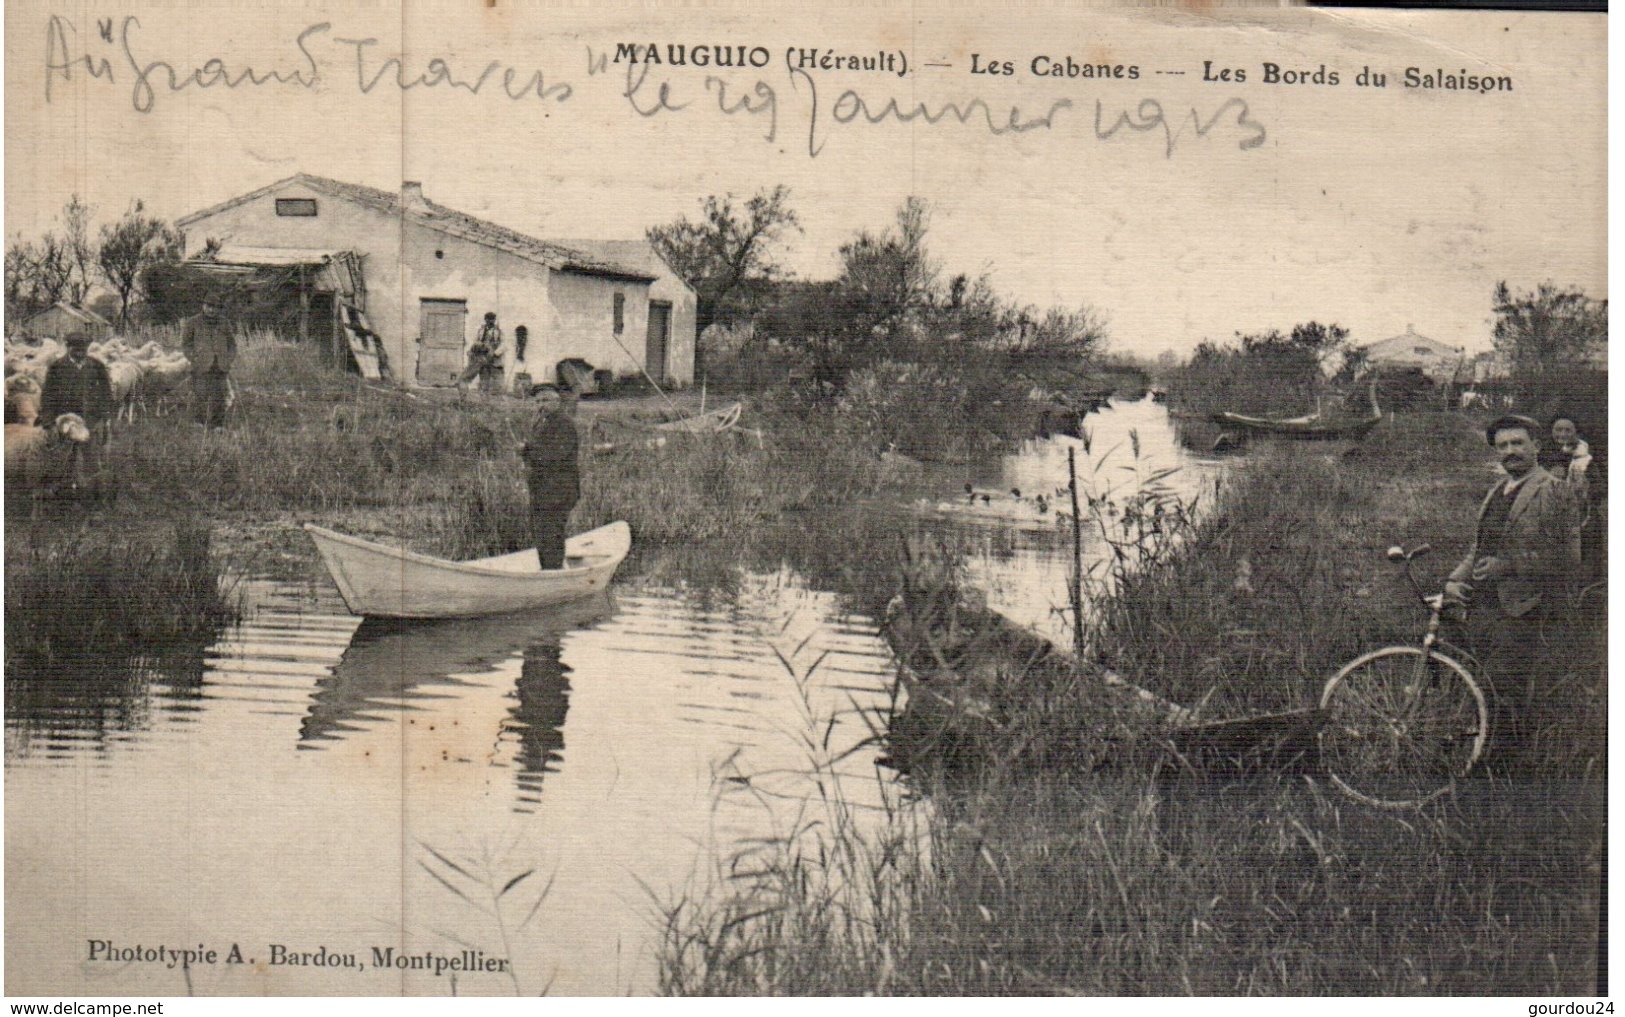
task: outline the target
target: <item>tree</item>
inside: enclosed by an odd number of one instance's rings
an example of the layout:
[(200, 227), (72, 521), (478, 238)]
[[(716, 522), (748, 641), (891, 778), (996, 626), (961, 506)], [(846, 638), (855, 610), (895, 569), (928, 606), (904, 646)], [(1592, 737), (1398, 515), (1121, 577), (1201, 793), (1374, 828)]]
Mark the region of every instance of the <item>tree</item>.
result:
[(161, 220), (145, 214), (143, 203), (138, 199), (117, 223), (102, 226), (99, 264), (109, 284), (120, 297), (119, 326), (123, 328), (127, 326), (130, 308), (134, 300), (142, 294), (142, 274), (151, 265), (179, 259), (183, 243), (180, 234)]
[(62, 241), (70, 270), (66, 285), (66, 295), (69, 302), (76, 306), (82, 306), (88, 294), (98, 267), (98, 252), (90, 234), (90, 223), (95, 207), (85, 204), (75, 192), (63, 210), (62, 217), (64, 226)]
[[(893, 228), (875, 235), (865, 230), (839, 250), (843, 270), (839, 279), (844, 306), (860, 329), (894, 329), (906, 316), (933, 304), (940, 265), (928, 255), (924, 242), (930, 226), (930, 206), (922, 199), (911, 195), (897, 211)], [(954, 296), (962, 302), (966, 296), (963, 286)]]
[(783, 275), (777, 260), (778, 248), (788, 233), (802, 231), (798, 217), (790, 205), (790, 190), (781, 184), (770, 191), (760, 191), (739, 205), (732, 193), (704, 198), (700, 221), (685, 218), (646, 230), (647, 240), (679, 276), (694, 288), (698, 297), (697, 326), (701, 332), (714, 321), (730, 321), (750, 309), (744, 299), (753, 287)]
[(23, 318), (50, 307), (66, 295), (72, 268), (67, 249), (59, 235), (49, 232), (36, 241), (14, 240), (7, 248), (5, 256), (5, 301), (7, 314), (14, 319)]
[(1560, 289), (1550, 282), (1541, 283), (1533, 292), (1514, 292), (1503, 280), (1494, 288), (1494, 347), (1510, 364), (1514, 378), (1535, 378), (1557, 369), (1586, 363), (1598, 351), (1605, 347), (1607, 335), (1607, 302), (1590, 299), (1581, 289)]

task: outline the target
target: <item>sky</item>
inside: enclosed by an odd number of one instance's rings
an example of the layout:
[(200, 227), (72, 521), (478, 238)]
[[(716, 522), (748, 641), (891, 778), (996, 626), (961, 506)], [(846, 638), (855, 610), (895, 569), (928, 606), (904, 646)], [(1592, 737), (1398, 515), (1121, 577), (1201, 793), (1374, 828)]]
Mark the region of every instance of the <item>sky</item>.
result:
[[(910, 193), (932, 204), (931, 249), (948, 273), (988, 274), (998, 292), (1038, 306), (1093, 307), (1108, 319), (1115, 349), (1146, 355), (1311, 319), (1345, 325), (1361, 343), (1415, 331), (1474, 352), (1490, 346), (1491, 290), (1499, 279), (1526, 290), (1547, 279), (1606, 297), (1606, 25), (1602, 14), (1098, 10), (1029, 0), (987, 8), (947, 1), (735, 6), (725, 0), (653, 0), (616, 6), (475, 2), (267, 3), (6, 4), (6, 235), (28, 237), (44, 229), (73, 192), (110, 218), (135, 200), (171, 219), (302, 171), (389, 189), (417, 179), (430, 199), (540, 236), (624, 238), (698, 209), (705, 195), (787, 186), (804, 228), (781, 253), (800, 276), (832, 276), (838, 247), (859, 229), (883, 227)], [(617, 43), (709, 45), (766, 65), (729, 68), (613, 63)], [(1511, 81), (1512, 91), (1472, 92), (1402, 87), (1405, 68)], [(894, 70), (794, 69), (801, 50), (820, 58), (888, 54)], [(1122, 68), (1123, 78), (1065, 77), (1066, 63)], [(969, 120), (898, 117), (922, 103), (933, 116), (954, 102)], [(224, 86), (250, 68), (289, 80)], [(1364, 68), (1387, 74), (1384, 89), (1356, 83)], [(1267, 63), (1309, 80), (1267, 82)]]

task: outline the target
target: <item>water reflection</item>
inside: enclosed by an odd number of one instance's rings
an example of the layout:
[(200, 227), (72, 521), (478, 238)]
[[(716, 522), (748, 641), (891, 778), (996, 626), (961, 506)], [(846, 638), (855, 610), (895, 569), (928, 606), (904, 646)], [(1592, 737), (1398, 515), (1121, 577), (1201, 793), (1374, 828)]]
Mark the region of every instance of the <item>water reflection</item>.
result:
[[(1183, 502), (1201, 508), (1220, 468), (1218, 460), (1192, 455), (1179, 444), (1165, 408), (1148, 397), (1135, 401), (1113, 401), (1110, 406), (1085, 418), (1086, 439), (1059, 436), (1028, 441), (1011, 454), (987, 465), (972, 478), (975, 485), (1000, 490), (1020, 489), (1028, 506), (1038, 494), (1046, 497), (1049, 516), (1059, 508), (1070, 512), (1068, 452), (1075, 461), (1083, 510), (1082, 555), (1085, 573), (1110, 554), (1086, 505), (1091, 495), (1116, 503), (1152, 482), (1162, 485)], [(1064, 647), (1073, 641), (1069, 590), (1072, 573), (1070, 528), (1062, 525), (1047, 533), (1033, 532), (1014, 542), (988, 537), (966, 554), (967, 572), (993, 608)]]
[(548, 609), (489, 618), (428, 621), (369, 619), (361, 623), (329, 675), (318, 679), (299, 736), (301, 748), (320, 749), (321, 743), (394, 721), (393, 715), (431, 708), (434, 701), (457, 697), (457, 689), (471, 686), (469, 675), (484, 674), (530, 645), (557, 644), (561, 634), (607, 617), (614, 608), (607, 594)]
[(62, 758), (86, 747), (104, 751), (109, 744), (125, 741), (152, 724), (154, 695), (174, 700), (197, 697), (204, 677), (206, 642), (169, 646), (159, 655), (109, 659), (87, 656), (59, 661), (49, 668), (22, 673), (20, 669), (8, 670), (4, 681), (7, 759), (43, 752), (45, 758)]
[(518, 747), (515, 756), (518, 766), (518, 812), (533, 812), (539, 804), (543, 775), (557, 769), (563, 758), (565, 721), (569, 706), (571, 668), (563, 663), (561, 643), (554, 641), (535, 644), (526, 650), (515, 692), (515, 703), (502, 727), (502, 739), (517, 739)]

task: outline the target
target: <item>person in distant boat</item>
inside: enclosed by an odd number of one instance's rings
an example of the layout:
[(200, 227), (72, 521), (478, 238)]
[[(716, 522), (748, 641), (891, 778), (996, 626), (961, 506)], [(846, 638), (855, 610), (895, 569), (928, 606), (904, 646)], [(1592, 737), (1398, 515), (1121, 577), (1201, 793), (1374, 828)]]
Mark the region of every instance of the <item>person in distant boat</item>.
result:
[(579, 466), (579, 436), (573, 417), (575, 400), (573, 391), (540, 387), (533, 397), (538, 407), (537, 417), (521, 453), (527, 468), (531, 527), (542, 569), (558, 569), (564, 566), (567, 528), (570, 513), (580, 494)]
[(1519, 725), (1528, 704), (1544, 627), (1564, 600), (1579, 566), (1579, 491), (1538, 464), (1540, 425), (1528, 417), (1507, 414), (1486, 427), (1486, 439), (1495, 450), (1507, 475), (1492, 486), (1479, 508), (1475, 535), (1468, 553), (1452, 572), (1445, 586), (1446, 603), (1470, 607), (1469, 637), (1476, 653), (1489, 670), (1495, 716), (1491, 728), (1506, 734), (1511, 745), (1519, 741)]
[(182, 349), (190, 363), (194, 400), (193, 410), (195, 422), (206, 427), (217, 428), (224, 426), (230, 370), (238, 350), (232, 323), (223, 316), (219, 300), (205, 296), (200, 313), (188, 319), (183, 326), (180, 339)]

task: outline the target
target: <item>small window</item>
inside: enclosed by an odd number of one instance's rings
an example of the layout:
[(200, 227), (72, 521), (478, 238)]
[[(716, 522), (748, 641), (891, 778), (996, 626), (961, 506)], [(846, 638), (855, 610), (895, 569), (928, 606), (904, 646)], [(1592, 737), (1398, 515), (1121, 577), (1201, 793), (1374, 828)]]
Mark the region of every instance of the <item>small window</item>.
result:
[(1413, 348), (1413, 352), (1417, 355), (1426, 357), (1432, 355), (1432, 350), (1426, 347), (1417, 346)]
[(275, 208), (277, 216), (313, 217), (317, 215), (317, 204), (315, 199), (309, 198), (277, 198), (275, 204)]
[(624, 293), (616, 291), (613, 297), (613, 332), (618, 335), (623, 333), (625, 324), (625, 300)]

